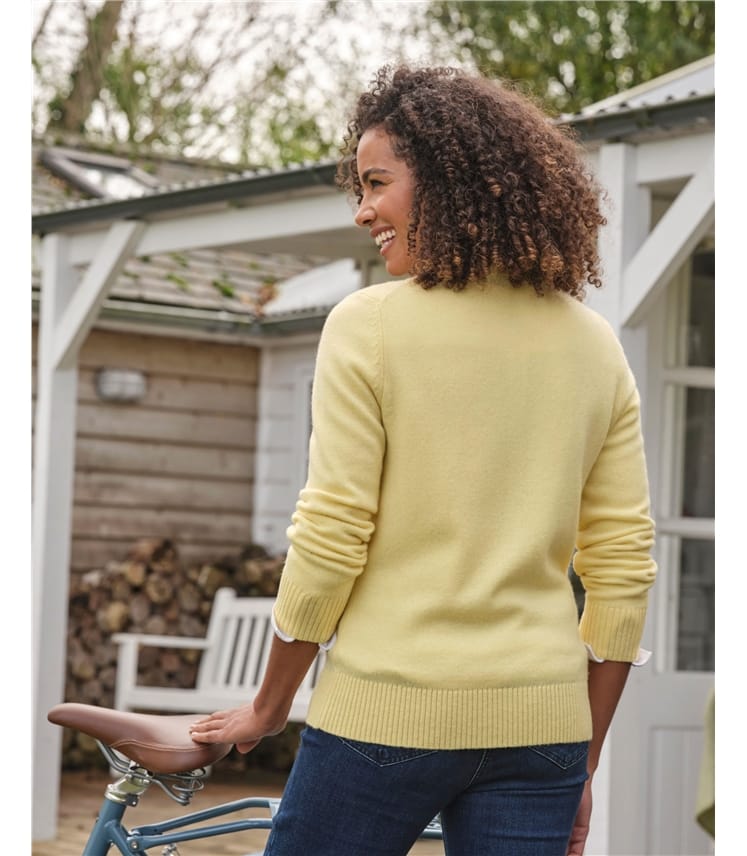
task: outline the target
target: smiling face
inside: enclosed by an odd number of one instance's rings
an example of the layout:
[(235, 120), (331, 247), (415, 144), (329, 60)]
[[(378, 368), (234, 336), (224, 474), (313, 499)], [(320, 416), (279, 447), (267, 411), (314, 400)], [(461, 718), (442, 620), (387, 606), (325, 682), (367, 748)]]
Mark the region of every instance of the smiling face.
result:
[(394, 154), (389, 135), (380, 128), (371, 128), (363, 133), (358, 144), (356, 155), (357, 172), (360, 178), (362, 195), (355, 218), (356, 224), (368, 229), (384, 259), (387, 272), (394, 277), (410, 273), (413, 259), (408, 250), (408, 230), (414, 194), (414, 181), (411, 171), (404, 161)]

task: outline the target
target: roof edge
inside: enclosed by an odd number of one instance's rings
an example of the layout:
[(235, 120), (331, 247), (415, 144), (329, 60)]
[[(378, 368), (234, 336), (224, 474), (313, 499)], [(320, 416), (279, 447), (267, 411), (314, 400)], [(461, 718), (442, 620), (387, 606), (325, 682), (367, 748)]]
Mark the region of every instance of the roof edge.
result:
[(322, 162), (317, 164), (293, 167), (281, 172), (245, 175), (218, 181), (201, 182), (121, 200), (89, 200), (76, 203), (70, 207), (32, 214), (32, 233), (42, 236), (63, 227), (79, 226), (91, 222), (96, 222), (131, 219), (145, 219), (152, 214), (223, 202), (229, 203), (267, 194), (279, 194), (294, 190), (320, 186), (335, 188), (336, 164)]
[[(48, 233), (78, 228), (94, 222), (99, 224), (116, 220), (145, 219), (154, 214), (213, 204), (247, 202), (256, 197), (318, 187), (335, 188), (336, 162), (320, 162), (313, 164), (297, 165), (278, 172), (244, 174), (217, 181), (205, 181), (122, 200), (92, 200), (76, 203), (66, 208), (32, 214), (32, 233), (42, 236)], [(656, 127), (684, 127), (698, 121), (715, 121), (715, 92), (658, 104), (626, 108), (622, 105), (610, 113), (578, 114), (558, 117), (554, 123), (574, 127), (582, 142), (604, 139), (613, 140)]]
[(589, 115), (576, 115), (558, 120), (558, 124), (571, 125), (578, 134), (582, 142), (597, 141), (601, 139), (612, 141), (643, 131), (656, 128), (683, 128), (699, 122), (715, 122), (715, 94), (699, 95), (660, 104), (616, 109), (612, 112), (602, 112)]

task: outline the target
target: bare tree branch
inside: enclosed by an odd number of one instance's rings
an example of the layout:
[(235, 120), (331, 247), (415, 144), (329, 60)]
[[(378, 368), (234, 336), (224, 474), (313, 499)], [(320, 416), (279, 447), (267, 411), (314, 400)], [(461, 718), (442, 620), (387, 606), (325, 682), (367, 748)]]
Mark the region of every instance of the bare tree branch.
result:
[(33, 54), (38, 42), (39, 38), (43, 34), (51, 13), (55, 4), (55, 0), (51, 0), (45, 9), (45, 10), (34, 35), (33, 34), (31, 49)]

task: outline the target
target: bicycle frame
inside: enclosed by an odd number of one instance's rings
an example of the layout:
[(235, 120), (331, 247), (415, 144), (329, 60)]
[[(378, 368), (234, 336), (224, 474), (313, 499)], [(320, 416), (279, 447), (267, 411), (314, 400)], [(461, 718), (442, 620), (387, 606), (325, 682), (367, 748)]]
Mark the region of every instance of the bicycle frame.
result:
[(152, 847), (163, 847), (165, 854), (176, 852), (175, 845), (184, 842), (197, 840), (254, 829), (271, 829), (272, 817), (247, 818), (191, 829), (186, 828), (198, 823), (231, 814), (244, 809), (259, 807), (269, 809), (273, 814), (276, 808), (271, 803), (280, 801), (267, 798), (251, 797), (223, 804), (177, 817), (127, 830), (122, 824), (124, 813), (130, 803), (118, 801), (112, 798), (122, 795), (130, 798), (131, 794), (121, 790), (119, 781), (108, 788), (99, 815), (83, 852), (82, 856), (105, 856), (113, 844), (123, 854), (147, 854)]
[[(191, 740), (187, 728), (192, 716), (167, 717), (124, 712), (86, 705), (64, 703), (51, 710), (47, 717), (54, 723), (78, 729), (94, 738), (113, 772), (121, 776), (107, 786), (98, 816), (84, 848), (82, 856), (106, 856), (113, 845), (123, 856), (148, 853), (152, 848), (161, 847), (162, 856), (177, 854), (177, 844), (252, 830), (270, 830), (281, 799), (251, 796), (127, 830), (122, 821), (127, 808), (135, 806), (152, 784), (157, 784), (172, 800), (186, 807), (195, 793), (203, 788), (207, 772), (206, 765), (191, 769), (196, 764), (209, 765), (224, 757), (231, 747), (227, 744), (203, 747)], [(229, 820), (211, 824), (204, 823), (251, 808), (267, 808), (268, 816)], [(420, 838), (443, 838), (439, 818), (435, 818), (421, 834)]]

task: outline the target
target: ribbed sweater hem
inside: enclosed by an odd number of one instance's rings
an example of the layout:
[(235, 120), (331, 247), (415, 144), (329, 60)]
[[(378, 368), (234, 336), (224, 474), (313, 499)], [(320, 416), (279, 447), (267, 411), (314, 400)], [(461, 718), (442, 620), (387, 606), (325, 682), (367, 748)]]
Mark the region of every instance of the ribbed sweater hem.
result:
[(343, 673), (327, 663), (312, 698), (307, 721), (309, 725), (342, 737), (387, 745), (432, 749), (466, 749), (537, 745), (588, 740), (591, 736), (591, 721), (586, 682), (490, 688), (444, 689), (388, 683)]

